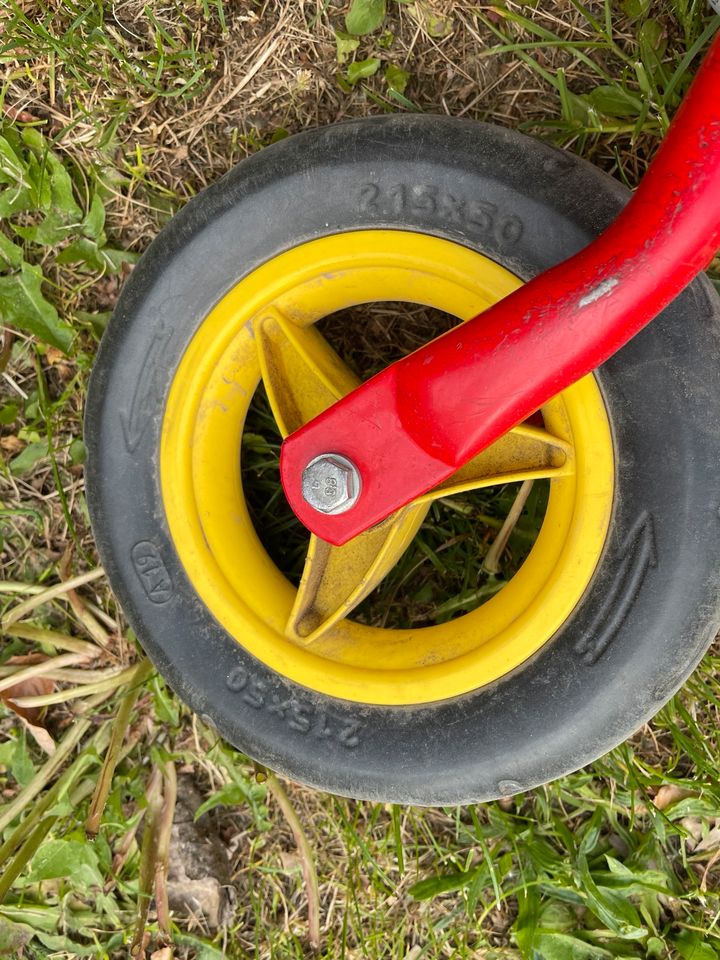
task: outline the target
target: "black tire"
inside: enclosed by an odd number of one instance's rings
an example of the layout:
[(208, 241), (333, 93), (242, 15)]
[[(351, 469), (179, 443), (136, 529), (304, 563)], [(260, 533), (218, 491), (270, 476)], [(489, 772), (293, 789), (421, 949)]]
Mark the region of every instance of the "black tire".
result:
[[(89, 392), (86, 421), (88, 499), (102, 561), (130, 623), (155, 664), (181, 698), (237, 747), (263, 763), (305, 783), (352, 797), (417, 804), (454, 804), (514, 794), (578, 768), (624, 740), (664, 704), (693, 670), (717, 631), (720, 582), (720, 363), (718, 299), (706, 279), (698, 279), (656, 320), (597, 373), (613, 431), (617, 467), (616, 496), (607, 544), (590, 586), (567, 622), (541, 650), (513, 673), (475, 692), (436, 704), (407, 707), (364, 706), (324, 696), (293, 684), (257, 661), (221, 628), (194, 593), (175, 552), (164, 517), (157, 467), (159, 434), (166, 393), (186, 345), (214, 304), (244, 275), (277, 254), (299, 243), (329, 234), (373, 227), (419, 231), (461, 242), (527, 279), (577, 252), (613, 219), (629, 195), (619, 184), (577, 157), (500, 128), (447, 118), (402, 116), (352, 122), (291, 137), (244, 161), (185, 207), (154, 242), (126, 285), (100, 349)], [(392, 184), (431, 184), (441, 191), (491, 202), (499, 212), (495, 226), (479, 225), (410, 199), (399, 213), (381, 201), (361, 208), (358, 190), (365, 183), (377, 184), (380, 199)], [(155, 604), (131, 565), (136, 544), (149, 544), (168, 572), (168, 594)], [(322, 716), (339, 734), (320, 739), (265, 707), (274, 695), (297, 697), (311, 715)], [(123, 414), (141, 394), (142, 426), (132, 438), (123, 429)], [(260, 696), (241, 696), (234, 688), (245, 670)]]

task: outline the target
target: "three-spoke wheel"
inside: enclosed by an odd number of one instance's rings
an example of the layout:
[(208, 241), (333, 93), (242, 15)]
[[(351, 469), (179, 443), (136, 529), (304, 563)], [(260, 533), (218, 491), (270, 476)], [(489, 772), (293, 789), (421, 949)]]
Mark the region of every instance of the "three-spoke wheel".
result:
[[(253, 526), (242, 478), (243, 431), (252, 400), (261, 380), (280, 433), (287, 436), (357, 386), (357, 378), (317, 330), (316, 321), (353, 305), (375, 301), (421, 303), (465, 320), (509, 293), (525, 279), (574, 253), (614, 216), (626, 195), (617, 184), (580, 160), (505, 130), (441, 118), (395, 117), (346, 124), (288, 139), (249, 159), (191, 203), (154, 243), (128, 283), (100, 351), (87, 411), (88, 493), (98, 544), (112, 582), (141, 641), (176, 690), (236, 745), (264, 763), (307, 782), (351, 796), (424, 803), (451, 803), (510, 794), (579, 767), (628, 735), (670, 696), (695, 665), (716, 630), (720, 536), (718, 305), (707, 283), (698, 280), (652, 326), (596, 373), (566, 390), (437, 488), (341, 548), (311, 537), (301, 581), (296, 588), (279, 570)], [(398, 562), (419, 530), (433, 501), (469, 491), (535, 479), (549, 480), (549, 497), (539, 534), (526, 559), (507, 585), (475, 610), (433, 626), (388, 629), (360, 623), (352, 614)]]

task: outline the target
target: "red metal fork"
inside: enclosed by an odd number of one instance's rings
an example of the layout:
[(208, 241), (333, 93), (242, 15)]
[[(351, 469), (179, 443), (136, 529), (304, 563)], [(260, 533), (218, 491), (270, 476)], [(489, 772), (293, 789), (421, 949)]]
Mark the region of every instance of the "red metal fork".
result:
[[(384, 370), (285, 440), (281, 457), (282, 482), (289, 502), (300, 520), (322, 539), (339, 546), (447, 478), (463, 464), (566, 387), (605, 361), (648, 323), (707, 265), (720, 244), (720, 39), (718, 35), (664, 141), (635, 194), (613, 224), (582, 252), (544, 273), (485, 312)], [(354, 464), (361, 480), (359, 496), (345, 513), (320, 513), (302, 494), (302, 475), (308, 464), (327, 454), (339, 455)]]

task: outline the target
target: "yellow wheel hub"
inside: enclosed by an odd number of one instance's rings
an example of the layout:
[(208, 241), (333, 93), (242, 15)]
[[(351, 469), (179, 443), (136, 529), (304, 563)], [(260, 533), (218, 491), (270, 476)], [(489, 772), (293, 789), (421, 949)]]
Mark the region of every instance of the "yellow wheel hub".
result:
[[(470, 692), (510, 672), (543, 646), (570, 615), (591, 579), (603, 549), (612, 508), (614, 468), (611, 434), (601, 394), (592, 375), (577, 383), (543, 407), (544, 429), (521, 424), (440, 487), (340, 549), (312, 538), (299, 590), (279, 572), (261, 544), (247, 510), (241, 479), (241, 440), (246, 413), (261, 376), (280, 430), (286, 436), (354, 387), (357, 381), (312, 325), (319, 319), (343, 308), (370, 301), (415, 301), (467, 320), (519, 286), (522, 281), (484, 256), (449, 241), (414, 233), (375, 230), (352, 232), (311, 241), (278, 256), (252, 272), (227, 293), (201, 325), (187, 349), (172, 384), (163, 421), (160, 470), (164, 507), (177, 554), (195, 590), (215, 617), (242, 646), (276, 672), (315, 691), (356, 702), (399, 705), (432, 702)], [(403, 630), (378, 629), (353, 622), (347, 615), (380, 582), (412, 540), (432, 500), (465, 490), (540, 477), (551, 479), (549, 502), (540, 533), (526, 561), (507, 586), (478, 609), (443, 625)]]

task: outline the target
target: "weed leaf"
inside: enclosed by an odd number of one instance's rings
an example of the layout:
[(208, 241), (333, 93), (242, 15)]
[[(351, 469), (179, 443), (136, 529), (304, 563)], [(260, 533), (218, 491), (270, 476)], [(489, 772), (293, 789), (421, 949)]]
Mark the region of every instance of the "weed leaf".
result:
[(710, 944), (706, 943), (702, 935), (696, 931), (684, 930), (674, 939), (674, 945), (677, 949), (679, 956), (684, 960), (718, 960), (719, 955)]
[(650, 0), (625, 0), (621, 3), (621, 7), (626, 16), (632, 19), (640, 17), (646, 14), (650, 6)]
[(32, 198), (29, 189), (23, 188), (8, 187), (0, 192), (0, 219), (5, 219), (18, 213), (32, 208), (33, 204)]
[[(15, 740), (12, 746), (12, 752), (10, 756), (8, 765), (13, 776), (19, 786), (24, 787), (33, 779), (36, 771), (28, 751), (24, 733)], [(5, 701), (7, 706), (16, 709), (15, 707)]]
[(4, 183), (12, 186), (19, 190), (23, 190), (27, 186), (24, 173), (24, 167), (18, 155), (6, 137), (0, 135), (0, 183)]
[(535, 954), (534, 949), (534, 942), (536, 938), (540, 908), (538, 892), (535, 887), (528, 887), (518, 893), (518, 914), (514, 932), (516, 941), (523, 957), (533, 958)]
[(448, 36), (453, 32), (453, 21), (451, 17), (443, 15), (435, 11), (432, 5), (426, 0), (418, 0), (418, 2), (412, 3), (408, 6), (408, 11), (418, 24), (425, 29), (430, 37), (436, 38), (440, 38)]
[(156, 715), (161, 722), (177, 727), (179, 722), (179, 707), (177, 702), (170, 692), (162, 679), (156, 674), (151, 681), (151, 685)]
[(642, 101), (618, 85), (600, 85), (583, 98), (593, 107), (606, 116), (611, 117), (633, 117), (638, 116), (642, 108)]
[(38, 130), (34, 128), (26, 128), (22, 134), (23, 141), (33, 152), (41, 165), (40, 170), (40, 177), (49, 176), (50, 192), (50, 197), (53, 209), (68, 221), (80, 221), (82, 213), (74, 198), (71, 178), (60, 160), (49, 148), (45, 140)]
[(91, 201), (89, 210), (82, 224), (82, 231), (85, 236), (102, 244), (105, 240), (103, 231), (105, 222), (105, 208), (99, 195), (95, 194)]
[(252, 786), (249, 782), (246, 784), (236, 782), (227, 784), (209, 797), (201, 804), (195, 812), (194, 818), (196, 821), (205, 813), (220, 805), (235, 806), (244, 802), (252, 799)]
[(357, 36), (365, 35), (379, 28), (383, 23), (386, 13), (386, 0), (352, 0), (352, 4), (346, 16), (345, 21), (347, 33)]
[(667, 40), (664, 28), (658, 20), (648, 19), (641, 26), (638, 34), (642, 61), (648, 64), (657, 66), (664, 55), (667, 47)]
[(578, 858), (579, 880), (578, 887), (584, 891), (588, 906), (611, 931), (621, 937), (633, 940), (645, 938), (649, 931), (641, 925), (639, 914), (635, 907), (621, 895), (612, 890), (597, 884), (591, 874), (585, 857), (581, 854)]
[(0, 425), (8, 425), (14, 422), (17, 417), (19, 409), (17, 403), (9, 403), (0, 407)]
[(174, 934), (174, 942), (179, 945), (184, 946), (191, 946), (197, 950), (196, 956), (196, 960), (226, 960), (227, 954), (213, 946), (206, 941), (197, 938), (189, 934), (178, 932)]
[(57, 212), (51, 211), (44, 217), (40, 223), (28, 226), (12, 225), (13, 231), (27, 241), (45, 246), (54, 246), (66, 239), (75, 231), (75, 225), (68, 225), (64, 216)]
[(103, 880), (99, 870), (97, 856), (92, 846), (87, 843), (76, 840), (53, 839), (45, 841), (33, 858), (29, 881), (34, 882), (42, 880), (67, 877), (72, 879), (73, 883), (79, 886), (103, 886)]
[(370, 77), (376, 73), (380, 66), (380, 59), (372, 57), (362, 61), (357, 61), (349, 65), (347, 71), (347, 80), (352, 85), (356, 84), (359, 80)]
[(134, 262), (136, 258), (133, 254), (107, 247), (102, 246), (94, 240), (86, 237), (81, 237), (75, 240), (59, 253), (55, 261), (60, 264), (75, 263), (83, 263), (96, 270), (106, 273), (116, 274), (120, 270), (124, 262)]
[(448, 874), (431, 876), (412, 885), (408, 892), (415, 900), (425, 900), (430, 899), (440, 894), (462, 889), (472, 883), (478, 872), (486, 868), (484, 864), (479, 867), (468, 871), (459, 871)]
[(0, 269), (15, 269), (21, 267), (23, 260), (23, 252), (21, 247), (14, 243), (0, 231)]
[(597, 946), (586, 943), (573, 936), (562, 933), (538, 931), (532, 940), (532, 952), (528, 956), (545, 960), (612, 960), (613, 954)]
[(394, 91), (400, 94), (404, 93), (411, 75), (406, 71), (394, 64), (389, 64), (385, 71), (384, 78), (389, 88)]
[(0, 318), (6, 324), (36, 335), (43, 341), (65, 352), (69, 350), (73, 337), (73, 332), (70, 326), (59, 319), (56, 308), (43, 297), (41, 286), (44, 278), (40, 267), (23, 262), (19, 273), (0, 277)]
[(338, 63), (342, 64), (346, 63), (358, 47), (360, 42), (356, 37), (353, 37), (343, 31), (335, 30), (336, 50), (336, 58)]
[(44, 441), (34, 441), (30, 443), (15, 457), (10, 461), (10, 470), (13, 476), (19, 477), (29, 473), (40, 460), (48, 455), (48, 444), (46, 440)]
[(32, 938), (33, 934), (33, 929), (25, 925), (17, 924), (0, 917), (0, 956), (7, 957), (17, 956), (22, 957), (24, 948)]

